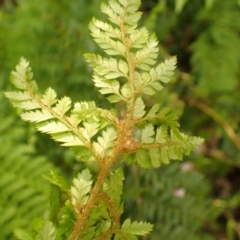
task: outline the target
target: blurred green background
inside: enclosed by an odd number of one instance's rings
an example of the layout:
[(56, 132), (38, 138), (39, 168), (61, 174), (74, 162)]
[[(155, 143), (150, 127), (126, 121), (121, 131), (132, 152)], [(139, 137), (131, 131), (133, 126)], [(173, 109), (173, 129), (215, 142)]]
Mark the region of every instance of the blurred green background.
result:
[[(140, 24), (147, 27), (150, 32), (156, 32), (159, 42), (159, 61), (176, 54), (178, 58), (178, 68), (172, 82), (161, 92), (150, 99), (145, 99), (150, 107), (155, 101), (165, 106), (170, 106), (180, 119), (182, 131), (192, 135), (196, 135), (206, 138), (205, 143), (182, 162), (174, 162), (159, 169), (140, 170), (137, 166), (124, 166), (126, 175), (124, 194), (126, 212), (123, 214), (135, 220), (145, 220), (156, 224), (152, 234), (144, 239), (155, 240), (211, 240), (240, 240), (240, 73), (240, 0), (222, 0), (142, 0), (141, 10), (144, 14)], [(33, 126), (21, 121), (16, 111), (3, 96), (3, 91), (10, 90), (9, 76), (22, 55), (29, 60), (41, 91), (50, 86), (56, 90), (59, 96), (69, 96), (74, 100), (95, 100), (99, 106), (108, 108), (109, 104), (96, 90), (91, 79), (91, 70), (84, 61), (83, 54), (87, 52), (99, 52), (98, 48), (89, 35), (88, 24), (92, 16), (104, 18), (99, 11), (101, 0), (6, 0), (0, 2), (0, 141), (0, 240), (14, 240), (12, 232), (15, 227), (30, 229), (34, 218), (44, 214), (48, 206), (48, 183), (40, 176), (51, 168), (70, 179), (83, 167), (70, 150), (63, 149), (46, 136), (36, 132)]]

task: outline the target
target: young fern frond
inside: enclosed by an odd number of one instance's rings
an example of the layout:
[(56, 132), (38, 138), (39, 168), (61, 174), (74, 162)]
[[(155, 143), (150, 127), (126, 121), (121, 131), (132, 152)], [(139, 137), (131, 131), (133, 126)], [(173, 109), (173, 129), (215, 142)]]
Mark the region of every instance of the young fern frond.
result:
[(39, 131), (50, 134), (54, 140), (60, 142), (62, 146), (75, 147), (85, 147), (93, 157), (97, 157), (98, 151), (93, 146), (91, 139), (101, 129), (111, 124), (115, 124), (116, 118), (113, 112), (98, 108), (96, 106), (94, 102), (77, 102), (71, 110), (71, 101), (69, 97), (64, 97), (58, 101), (55, 91), (49, 87), (42, 96), (39, 92), (38, 94), (36, 83), (32, 79), (33, 75), (29, 66), (29, 64), (26, 60), (22, 58), (15, 71), (12, 72), (11, 76), (11, 80), (14, 86), (24, 91), (18, 92), (6, 92), (5, 94), (11, 101), (14, 105), (22, 110), (21, 117), (24, 120), (36, 123), (36, 126)]
[[(124, 114), (119, 118), (115, 112), (95, 107), (95, 102), (76, 102), (73, 107), (69, 96), (58, 100), (54, 90), (49, 88), (42, 96), (39, 92), (28, 63), (23, 57), (11, 75), (11, 81), (19, 91), (5, 93), (6, 97), (10, 99), (14, 106), (22, 110), (21, 115), (22, 119), (35, 123), (38, 130), (48, 134), (63, 146), (72, 147), (81, 161), (93, 161), (98, 164), (99, 172), (95, 180), (88, 169), (83, 170), (73, 181), (73, 186), (68, 190), (60, 178), (53, 173), (47, 178), (61, 191), (65, 192), (67, 196), (65, 200), (64, 210), (58, 218), (59, 224), (55, 224), (57, 236), (70, 240), (83, 239), (110, 239), (113, 234), (116, 239), (135, 239), (134, 235), (145, 235), (152, 230), (152, 224), (131, 222), (128, 218), (121, 226), (120, 217), (122, 210), (121, 196), (124, 177), (120, 168), (111, 173), (112, 167), (117, 165), (120, 161), (125, 161), (130, 164), (137, 163), (141, 168), (158, 167), (162, 164), (166, 164), (173, 160), (179, 160), (202, 142), (202, 138), (188, 137), (179, 131), (179, 124), (175, 115), (170, 113), (170, 108), (161, 108), (160, 104), (156, 104), (148, 111), (145, 106), (143, 95), (152, 95), (163, 89), (163, 84), (168, 83), (173, 75), (176, 64), (176, 57), (171, 58), (159, 64), (156, 63), (158, 52), (158, 42), (155, 35), (149, 35), (145, 28), (137, 29), (137, 24), (142, 14), (136, 10), (140, 7), (140, 0), (110, 0), (107, 5), (103, 4), (101, 9), (108, 17), (110, 23), (106, 23), (93, 18), (89, 26), (93, 38), (109, 57), (93, 54), (85, 54), (86, 61), (93, 67), (93, 80), (100, 93), (109, 95), (107, 99), (112, 103), (121, 102), (125, 104)], [(54, 236), (49, 229), (48, 236)], [(55, 206), (52, 212), (56, 209), (56, 202), (51, 205)], [(72, 222), (69, 226), (67, 219)]]

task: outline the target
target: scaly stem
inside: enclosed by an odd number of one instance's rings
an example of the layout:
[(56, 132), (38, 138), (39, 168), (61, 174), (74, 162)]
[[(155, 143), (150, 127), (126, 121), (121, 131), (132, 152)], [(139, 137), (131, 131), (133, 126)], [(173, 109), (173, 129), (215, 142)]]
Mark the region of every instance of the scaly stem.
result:
[[(82, 208), (80, 213), (77, 213), (77, 221), (76, 221), (71, 235), (68, 240), (76, 240), (80, 239), (81, 235), (84, 234), (82, 231), (86, 222), (86, 221), (89, 216), (91, 210), (95, 207), (101, 193), (102, 187), (106, 179), (106, 178), (110, 172), (111, 167), (114, 165), (122, 154), (122, 149), (124, 136), (121, 136), (121, 137), (114, 147), (113, 150), (111, 157), (106, 157), (101, 159), (97, 162), (101, 163), (99, 167), (100, 167), (100, 171), (97, 180), (88, 200), (85, 206)], [(119, 134), (121, 135), (125, 135), (124, 131)]]
[(86, 204), (83, 208), (81, 212), (77, 215), (77, 221), (76, 221), (71, 235), (69, 238), (69, 240), (75, 240), (79, 239), (81, 232), (83, 229), (86, 221), (89, 216), (90, 212), (94, 207), (97, 200), (98, 200), (98, 196), (101, 190), (103, 184), (107, 175), (108, 175), (111, 165), (109, 165), (105, 167), (100, 169), (100, 173), (99, 174), (96, 182), (94, 187)]

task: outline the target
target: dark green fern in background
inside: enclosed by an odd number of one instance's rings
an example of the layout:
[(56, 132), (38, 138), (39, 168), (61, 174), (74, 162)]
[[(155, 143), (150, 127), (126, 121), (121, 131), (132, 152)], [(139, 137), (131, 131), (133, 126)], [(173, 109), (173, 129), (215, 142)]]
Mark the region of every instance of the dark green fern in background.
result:
[[(40, 176), (54, 166), (48, 162), (44, 156), (34, 156), (34, 145), (27, 141), (26, 136), (32, 136), (26, 130), (22, 124), (16, 123), (14, 117), (3, 110), (1, 113), (1, 122), (0, 133), (2, 146), (0, 150), (0, 161), (1, 165), (0, 170), (0, 227), (0, 239), (12, 239), (14, 229), (18, 226), (30, 230), (32, 219), (43, 214), (48, 207), (49, 184), (42, 178)], [(4, 99), (2, 93), (0, 99)]]

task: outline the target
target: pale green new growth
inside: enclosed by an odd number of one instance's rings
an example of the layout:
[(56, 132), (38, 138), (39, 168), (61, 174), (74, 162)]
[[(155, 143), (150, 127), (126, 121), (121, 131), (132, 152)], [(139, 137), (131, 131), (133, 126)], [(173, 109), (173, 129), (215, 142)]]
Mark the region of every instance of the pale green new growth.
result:
[(56, 238), (55, 228), (52, 223), (53, 222), (47, 221), (41, 226), (41, 228), (38, 235), (34, 238), (31, 236), (25, 231), (21, 229), (16, 229), (15, 232), (15, 236), (20, 240), (55, 240)]
[[(123, 161), (129, 164), (137, 163), (142, 168), (158, 167), (162, 164), (167, 164), (172, 160), (180, 160), (193, 149), (202, 143), (203, 139), (195, 137), (189, 137), (179, 131), (179, 125), (177, 117), (171, 113), (171, 109), (155, 104), (149, 109), (145, 108), (144, 95), (152, 95), (162, 90), (165, 84), (171, 80), (176, 66), (176, 57), (172, 57), (161, 63), (157, 64), (158, 50), (158, 42), (154, 34), (150, 35), (145, 28), (136, 28), (142, 13), (137, 11), (141, 2), (137, 0), (109, 0), (107, 4), (102, 4), (101, 11), (107, 15), (110, 23), (106, 23), (93, 18), (89, 26), (93, 38), (106, 54), (106, 56), (91, 53), (85, 54), (85, 59), (93, 69), (93, 82), (101, 94), (106, 94), (108, 99), (111, 103), (122, 102), (124, 107), (119, 112), (98, 108), (94, 102), (78, 102), (73, 105), (69, 96), (58, 99), (55, 91), (49, 88), (41, 95), (33, 78), (32, 72), (28, 62), (22, 58), (16, 68), (11, 74), (11, 81), (18, 90), (4, 93), (16, 107), (20, 109), (22, 119), (35, 123), (38, 130), (48, 134), (63, 146), (71, 147), (80, 161), (93, 163), (97, 166), (98, 172), (95, 179), (87, 168), (75, 177), (71, 188), (64, 179), (54, 172), (45, 177), (54, 185), (50, 197), (50, 208), (49, 218), (39, 231), (39, 235), (51, 240), (56, 239), (82, 240), (103, 239), (130, 239), (137, 239), (134, 235), (147, 235), (152, 229), (152, 224), (141, 222), (132, 222), (128, 219), (121, 224), (119, 220), (124, 208), (121, 199), (124, 175), (119, 167), (112, 172), (112, 167)], [(28, 237), (27, 233), (19, 231), (14, 232), (19, 239), (23, 239), (24, 233)]]
[(91, 178), (93, 177), (88, 169), (86, 169), (79, 173), (76, 179), (75, 177), (73, 180), (73, 186), (71, 187), (72, 203), (75, 207), (76, 205), (76, 211), (78, 210), (79, 206), (84, 205), (86, 204), (89, 197), (89, 193), (91, 189), (92, 182)]
[(37, 236), (36, 240), (54, 240), (56, 239), (55, 228), (52, 223), (53, 222), (47, 221), (46, 222), (43, 226), (39, 233), (39, 236)]
[(15, 237), (20, 240), (33, 240), (33, 238), (29, 235), (31, 234), (29, 234), (25, 231), (21, 229), (16, 229), (14, 233), (15, 233)]

